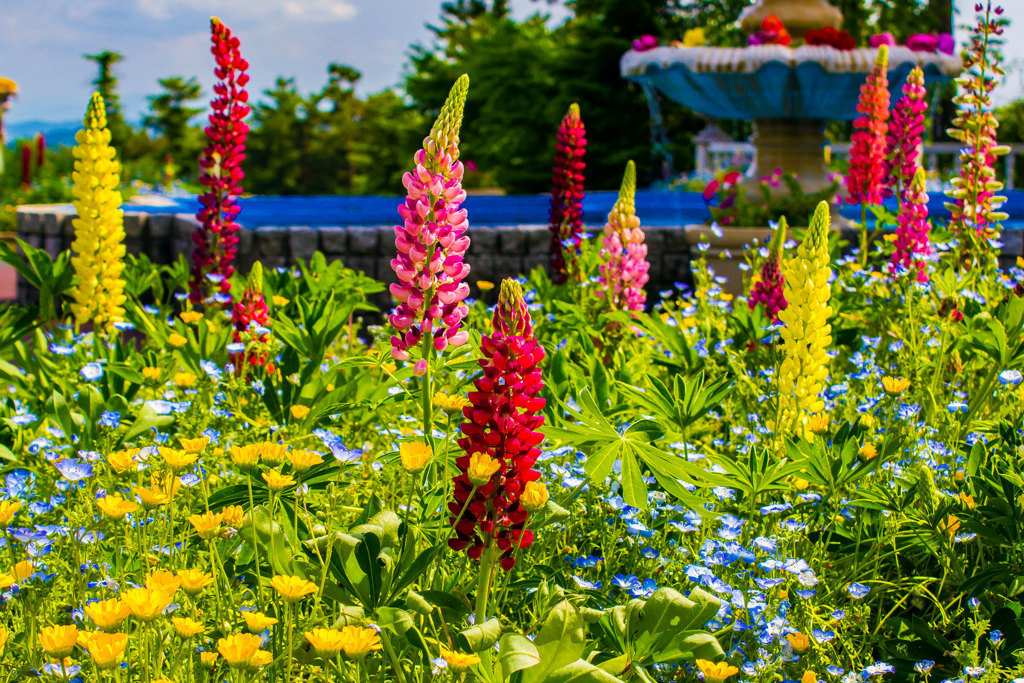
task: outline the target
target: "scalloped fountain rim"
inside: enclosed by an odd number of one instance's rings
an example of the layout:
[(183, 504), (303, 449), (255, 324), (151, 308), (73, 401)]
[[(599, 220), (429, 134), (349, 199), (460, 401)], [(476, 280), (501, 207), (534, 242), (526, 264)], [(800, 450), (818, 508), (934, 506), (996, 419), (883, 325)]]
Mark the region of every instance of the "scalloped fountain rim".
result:
[[(703, 115), (718, 119), (742, 119), (851, 120), (857, 116), (856, 104), (860, 89), (876, 58), (877, 49), (865, 48), (845, 51), (826, 46), (802, 46), (794, 48), (776, 45), (761, 45), (741, 48), (687, 47), (660, 47), (642, 52), (630, 51), (621, 58), (620, 67), (623, 78), (653, 86), (669, 97)], [(916, 52), (904, 46), (889, 46), (889, 86), (893, 95), (898, 97), (903, 83), (913, 66), (920, 66), (929, 82), (944, 81), (960, 72), (962, 65), (958, 57), (938, 53)]]

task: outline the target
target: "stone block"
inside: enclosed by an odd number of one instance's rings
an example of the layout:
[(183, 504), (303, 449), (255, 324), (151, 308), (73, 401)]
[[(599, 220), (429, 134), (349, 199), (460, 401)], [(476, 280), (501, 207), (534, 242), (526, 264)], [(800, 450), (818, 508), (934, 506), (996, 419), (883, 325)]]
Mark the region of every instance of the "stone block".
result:
[(393, 225), (386, 225), (382, 226), (376, 226), (378, 247), (377, 255), (390, 257), (394, 254), (396, 237)]
[(144, 231), (148, 216), (142, 213), (125, 213), (123, 217), (123, 224), (126, 237), (141, 237)]
[(159, 262), (157, 254), (162, 259), (169, 259), (171, 252), (171, 238), (175, 216), (167, 214), (153, 214), (146, 223), (146, 229), (144, 233), (143, 250), (154, 262)]
[(78, 218), (76, 214), (62, 214), (59, 216), (60, 224), (61, 250), (66, 250), (70, 249), (75, 237), (74, 221)]
[(499, 233), (498, 240), (498, 252), (504, 256), (519, 255), (525, 253), (526, 245), (526, 234), (516, 226), (502, 226), (497, 229)]
[(254, 254), (266, 267), (284, 266), (289, 265), (288, 254), (288, 229), (274, 226), (261, 226), (254, 231)]
[(496, 285), (503, 279), (507, 277), (516, 277), (523, 273), (523, 256), (502, 254), (494, 257), (494, 275), (492, 280)]
[(307, 226), (293, 226), (289, 228), (288, 237), (289, 255), (290, 257), (289, 264), (295, 264), (299, 258), (307, 262), (318, 249), (318, 236), (315, 230)]
[(344, 265), (348, 268), (363, 273), (369, 277), (376, 279), (376, 274), (379, 263), (379, 258), (370, 256), (351, 256), (341, 259)]
[(532, 272), (534, 268), (539, 267), (543, 268), (546, 267), (550, 260), (547, 252), (541, 253), (530, 253), (525, 256), (523, 260), (523, 270), (521, 274), (528, 275)]
[(327, 256), (329, 261), (330, 260), (347, 255), (347, 248), (348, 232), (346, 228), (335, 226), (328, 226), (318, 228), (320, 250)]
[(466, 281), (475, 286), (476, 281), (483, 280), (495, 283), (495, 256), (488, 254), (473, 255), (467, 254), (465, 260), (470, 267), (470, 272)]
[(666, 252), (666, 228), (660, 227), (644, 228), (645, 236), (645, 243), (648, 248), (648, 254), (654, 258)]
[[(660, 272), (651, 272), (651, 282), (648, 287), (655, 291), (673, 287), (675, 282), (681, 282), (692, 283), (692, 274), (690, 268), (690, 257), (685, 254), (666, 253), (662, 258)], [(652, 271), (655, 270), (652, 263)]]
[(543, 225), (523, 225), (517, 227), (524, 235), (526, 242), (526, 252), (529, 254), (547, 254), (550, 249), (550, 238), (551, 234), (547, 227)]
[(237, 247), (236, 266), (240, 271), (248, 273), (256, 259), (254, 252), (254, 238), (253, 231), (249, 229), (243, 228), (236, 233), (239, 239)]
[(1003, 256), (1012, 256), (1015, 263), (1015, 257), (1024, 255), (1024, 232), (1016, 230), (1006, 230), (1001, 233), (999, 239), (1004, 243), (1000, 251)]
[(470, 245), (466, 253), (475, 254), (495, 254), (498, 250), (498, 230), (490, 227), (471, 227), (468, 232), (470, 239)]
[(666, 253), (688, 253), (689, 247), (684, 230), (684, 226), (669, 226), (662, 229)]
[(347, 229), (348, 235), (348, 242), (347, 253), (353, 256), (377, 256), (380, 252), (378, 251), (381, 240), (386, 238), (381, 236), (381, 231), (377, 227), (359, 226), (352, 226)]

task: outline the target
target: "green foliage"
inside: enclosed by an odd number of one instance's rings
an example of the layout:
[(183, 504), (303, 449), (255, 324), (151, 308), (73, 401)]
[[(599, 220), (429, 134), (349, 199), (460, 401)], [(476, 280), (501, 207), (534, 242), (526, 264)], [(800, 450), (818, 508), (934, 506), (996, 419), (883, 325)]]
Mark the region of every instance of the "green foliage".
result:
[(143, 118), (143, 126), (153, 130), (160, 138), (169, 162), (192, 175), (194, 162), (202, 145), (198, 129), (193, 127), (191, 123), (193, 118), (204, 111), (201, 107), (187, 107), (187, 103), (200, 99), (201, 89), (198, 82), (195, 78), (169, 77), (157, 81), (163, 90), (161, 94), (149, 97), (151, 113)]

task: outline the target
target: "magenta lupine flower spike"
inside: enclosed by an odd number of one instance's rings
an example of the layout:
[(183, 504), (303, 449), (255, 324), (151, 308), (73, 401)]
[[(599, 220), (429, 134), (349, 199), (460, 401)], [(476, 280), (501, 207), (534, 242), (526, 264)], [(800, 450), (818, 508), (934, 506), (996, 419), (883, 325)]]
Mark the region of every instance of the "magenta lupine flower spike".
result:
[(787, 307), (787, 302), (784, 295), (784, 277), (781, 267), (782, 255), (788, 226), (785, 217), (781, 217), (769, 246), (769, 255), (761, 267), (759, 279), (754, 283), (748, 302), (750, 310), (754, 309), (758, 303), (762, 304), (767, 315), (774, 323), (779, 321), (779, 313)]
[(951, 180), (953, 188), (948, 194), (955, 202), (945, 204), (951, 212), (950, 225), (958, 237), (960, 262), (969, 268), (978, 261), (991, 265), (994, 261), (994, 254), (988, 240), (998, 236), (998, 222), (1006, 220), (1007, 214), (998, 210), (1007, 198), (995, 194), (1003, 189), (1003, 182), (996, 180), (994, 165), (998, 156), (1008, 153), (1009, 147), (997, 145), (996, 132), (998, 124), (993, 112), (991, 94), (1005, 74), (999, 65), (998, 44), (1006, 20), (999, 18), (1003, 11), (989, 2), (984, 7), (979, 3), (975, 9), (982, 13), (973, 31), (968, 48), (962, 55), (964, 70), (957, 79), (958, 91), (953, 100), (959, 110), (948, 135), (961, 143), (961, 174)]
[(573, 103), (558, 128), (552, 176), (552, 191), (549, 228), (551, 232), (551, 261), (553, 281), (560, 284), (568, 279), (567, 268), (579, 252), (583, 227), (583, 211), (582, 206), (585, 163), (583, 159), (586, 145), (585, 131), (578, 104)]
[(546, 352), (533, 336), (531, 321), (519, 283), (507, 278), (502, 284), (492, 323), (492, 334), (482, 336), (480, 365), (483, 373), (474, 383), (476, 390), (468, 393), (470, 404), (462, 409), (466, 421), (460, 426), (464, 436), (457, 443), (467, 454), (456, 459), (460, 474), (454, 478), (453, 500), (449, 502), (449, 523), (455, 525), (455, 536), (447, 542), (453, 550), (466, 550), (470, 558), (479, 559), (487, 547), (495, 546), (500, 554), (500, 566), (508, 572), (515, 564), (514, 550), (532, 544), (533, 532), (525, 529), (529, 502), (522, 495), (531, 488), (543, 488), (537, 481), (541, 473), (532, 468), (541, 452), (538, 447), (544, 435), (537, 431), (543, 423), (544, 398), (538, 396), (544, 385), (539, 365)]
[(851, 135), (850, 163), (846, 184), (848, 194), (847, 202), (874, 205), (881, 204), (884, 194), (886, 143), (890, 100), (887, 77), (888, 49), (886, 45), (880, 45), (873, 69), (862, 86), (857, 110), (861, 115), (854, 123), (855, 132)]
[(926, 259), (930, 254), (928, 211), (928, 196), (926, 191), (925, 172), (923, 168), (918, 168), (909, 185), (905, 188), (899, 213), (894, 252), (889, 267), (891, 274), (896, 275), (901, 266), (911, 272), (918, 282), (927, 282), (929, 278), (926, 263)]
[[(464, 74), (453, 86), (437, 120), (415, 157), (415, 171), (404, 174), (403, 183), (409, 194), (398, 210), (404, 222), (395, 227), (397, 256), (390, 262), (399, 280), (389, 288), (397, 304), (389, 319), (396, 332), (392, 339), (392, 357), (398, 360), (410, 360), (409, 348), (416, 348), (427, 335), (431, 335), (434, 350), (442, 351), (449, 346), (456, 347), (468, 341), (468, 333), (459, 329), (469, 309), (463, 302), (470, 289), (464, 281), (470, 266), (464, 262), (464, 254), (469, 245), (467, 211), (459, 208), (466, 196), (461, 183), (464, 171), (463, 163), (459, 161), (458, 136), (470, 79)], [(426, 354), (415, 365), (417, 375), (426, 371)]]
[(199, 196), (201, 207), (196, 215), (201, 225), (192, 235), (194, 246), (191, 265), (190, 300), (195, 305), (205, 301), (213, 284), (221, 295), (220, 302), (226, 306), (230, 304), (230, 278), (234, 271), (233, 264), (237, 250), (239, 225), (235, 221), (240, 209), (236, 202), (242, 191), (241, 182), (244, 176), (241, 166), (249, 127), (243, 120), (250, 111), (246, 89), (248, 62), (241, 57), (238, 38), (215, 16), (211, 21), (212, 52), (216, 61), (214, 93), (208, 125), (204, 130), (208, 140), (199, 162), (200, 170), (199, 180), (206, 190)]
[(613, 310), (642, 310), (646, 300), (644, 286), (648, 280), (647, 246), (644, 242), (644, 234), (635, 211), (636, 176), (634, 162), (628, 161), (618, 199), (608, 216), (602, 239), (600, 280), (603, 287), (596, 291), (597, 296), (607, 298)]
[(924, 113), (927, 108), (925, 100), (926, 90), (923, 72), (920, 67), (915, 66), (910, 73), (902, 89), (903, 95), (897, 102), (893, 109), (887, 137), (888, 157), (886, 161), (886, 176), (890, 191), (902, 200), (903, 194), (912, 181), (920, 164), (918, 160), (925, 126)]

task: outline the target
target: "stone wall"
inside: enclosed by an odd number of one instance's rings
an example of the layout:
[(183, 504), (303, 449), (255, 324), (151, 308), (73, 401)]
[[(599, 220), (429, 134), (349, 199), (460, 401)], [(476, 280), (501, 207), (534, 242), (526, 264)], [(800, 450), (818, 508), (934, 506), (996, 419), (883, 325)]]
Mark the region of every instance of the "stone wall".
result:
[[(395, 280), (389, 263), (395, 254), (393, 226), (323, 226), (314, 228), (302, 226), (279, 227), (264, 226), (239, 230), (238, 268), (244, 272), (258, 259), (267, 267), (292, 265), (299, 258), (306, 260), (318, 249), (330, 260), (341, 259), (347, 266), (387, 283)], [(471, 243), (466, 258), (471, 267), (470, 281), (485, 280), (496, 282), (505, 277), (529, 273), (534, 267), (547, 265), (550, 235), (546, 225), (470, 227)], [(192, 248), (190, 236), (198, 225), (193, 215), (126, 212), (124, 221), (128, 253), (147, 255), (154, 263), (173, 263), (181, 254), (188, 258)], [(672, 287), (674, 282), (689, 280), (689, 249), (682, 228), (645, 228), (651, 264), (649, 291), (654, 292)], [(54, 255), (71, 247), (73, 236), (72, 220), (76, 217), (65, 207), (41, 205), (18, 207), (17, 232), (19, 238)], [(19, 300), (24, 289), (19, 282)]]
[[(307, 259), (318, 249), (331, 260), (340, 259), (347, 265), (387, 284), (395, 280), (389, 263), (394, 254), (394, 235), (392, 226), (362, 226), (284, 227), (265, 226), (240, 230), (238, 266), (244, 273), (256, 259), (268, 267), (292, 265), (298, 259)], [(488, 280), (495, 283), (506, 277), (529, 273), (534, 268), (548, 263), (549, 235), (546, 225), (513, 225), (507, 226), (470, 228), (471, 244), (466, 257), (472, 268), (469, 281)], [(187, 214), (152, 214), (126, 211), (124, 221), (128, 253), (147, 255), (154, 263), (172, 263), (181, 255), (189, 257), (192, 247), (190, 235), (198, 227), (194, 216)], [(690, 260), (697, 255), (696, 245), (689, 245), (683, 227), (644, 227), (650, 262), (649, 300), (655, 300), (659, 291), (673, 288), (675, 282), (691, 282)], [(51, 256), (70, 248), (73, 237), (73, 214), (68, 207), (50, 205), (20, 206), (17, 213), (17, 235), (31, 245), (44, 248)], [(1024, 232), (1007, 230), (1003, 235), (1002, 266), (1011, 266), (1024, 254)], [(842, 236), (851, 246), (859, 243), (856, 230), (843, 229)], [(19, 279), (19, 300), (25, 301), (27, 289)]]

